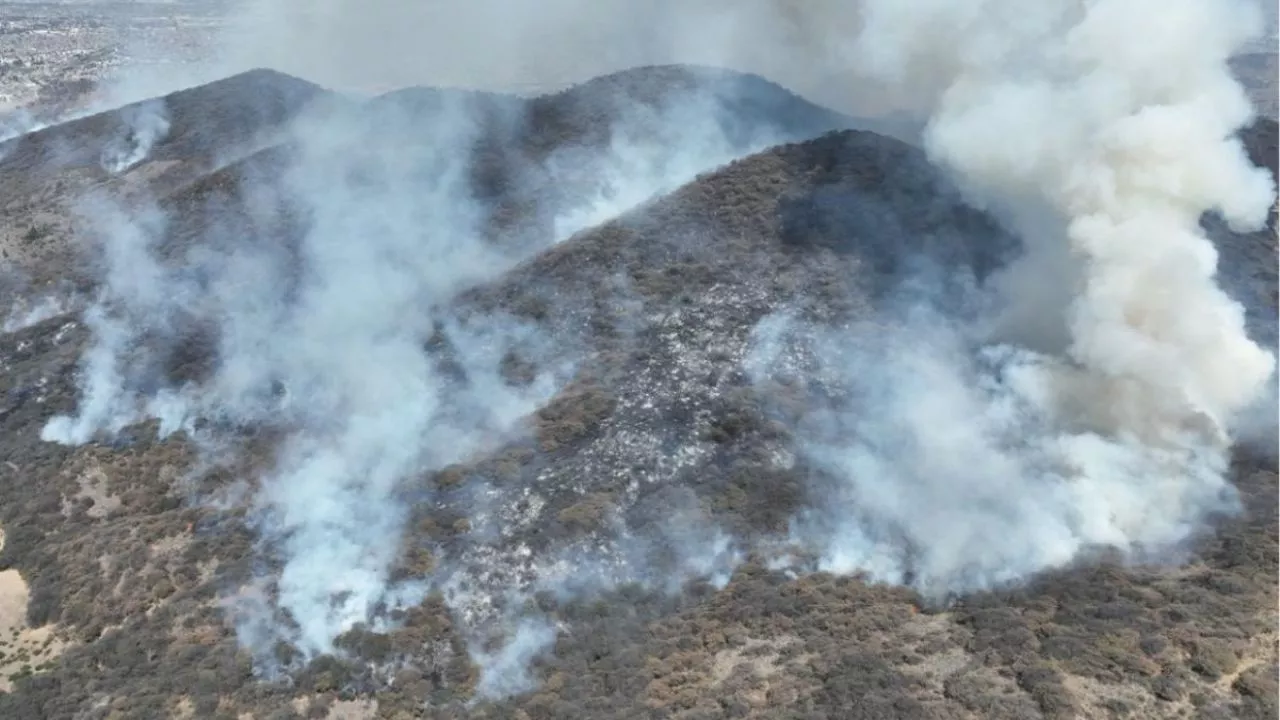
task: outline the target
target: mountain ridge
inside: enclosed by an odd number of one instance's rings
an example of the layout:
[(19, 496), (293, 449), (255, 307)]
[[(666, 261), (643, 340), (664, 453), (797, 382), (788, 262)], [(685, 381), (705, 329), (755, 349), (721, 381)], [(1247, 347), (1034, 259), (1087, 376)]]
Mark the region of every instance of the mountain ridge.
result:
[[(391, 625), (358, 624), (339, 637), (337, 652), (308, 659), (288, 640), (271, 646), (289, 681), (262, 682), (232, 625), (238, 599), (279, 596), (280, 588), (253, 583), (281, 559), (262, 555), (240, 491), (261, 486), (289, 418), (234, 437), (242, 453), (210, 466), (189, 431), (160, 437), (155, 419), (73, 448), (39, 440), (47, 418), (76, 410), (76, 371), (90, 336), (85, 321), (64, 313), (0, 338), (0, 448), (16, 467), (0, 471), (1, 567), (19, 570), (30, 586), (27, 625), (53, 625), (67, 647), (16, 675), (0, 709), (17, 717), (339, 717), (348, 710), (369, 717), (849, 717), (850, 707), (865, 717), (1274, 716), (1275, 462), (1240, 449), (1233, 474), (1248, 512), (1222, 521), (1186, 567), (1167, 570), (1100, 558), (1049, 571), (1026, 585), (975, 593), (948, 607), (932, 606), (911, 590), (852, 576), (790, 573), (753, 542), (785, 533), (798, 508), (821, 497), (826, 472), (796, 453), (791, 429), (808, 408), (806, 386), (749, 382), (742, 365), (760, 320), (780, 309), (835, 327), (877, 318), (904, 280), (944, 267), (943, 300), (1002, 266), (1019, 244), (991, 218), (971, 208), (916, 147), (868, 131), (840, 130), (768, 146), (711, 168), (560, 238), (545, 216), (497, 275), (413, 308), (434, 376), (462, 395), (489, 367), (515, 389), (534, 387), (544, 372), (562, 381), (513, 431), (499, 428), (469, 456), (414, 475), (394, 491), (409, 513), (390, 573), (399, 580), (435, 576), (439, 585), (418, 604), (382, 614)], [(274, 221), (292, 222), (263, 190), (280, 187), (300, 148), (276, 145), (160, 198), (162, 211), (177, 218), (164, 260), (181, 269), (190, 249), (248, 238), (290, 245)], [(474, 657), (502, 666), (502, 636), (471, 631), (531, 608), (563, 631), (542, 657), (525, 659), (532, 681), (512, 697), (475, 701), (482, 678)], [(1255, 323), (1275, 314), (1275, 275), (1261, 261), (1269, 235), (1243, 236), (1215, 227), (1224, 275), (1256, 279)], [(139, 368), (144, 390), (208, 379), (214, 340), (165, 348)], [(556, 343), (514, 342), (501, 357), (468, 364), (468, 324), (509, 315), (515, 327), (538, 327)], [(587, 128), (537, 137), (516, 154), (546, 160), (566, 137), (604, 148), (611, 118), (589, 102), (582, 117), (542, 99)], [(539, 189), (558, 180), (519, 163), (500, 163), (476, 185), (510, 193), (513, 205), (547, 203)], [(1262, 121), (1244, 134), (1252, 158), (1274, 162), (1275, 124)], [(635, 74), (641, 92), (670, 87), (669, 70)], [(539, 586), (565, 567), (582, 572), (559, 593)], [(230, 208), (246, 223), (230, 232), (210, 231)], [(792, 105), (797, 136), (813, 130), (804, 105)], [(494, 597), (504, 588), (526, 588), (519, 602)], [(721, 544), (714, 530), (743, 542)]]

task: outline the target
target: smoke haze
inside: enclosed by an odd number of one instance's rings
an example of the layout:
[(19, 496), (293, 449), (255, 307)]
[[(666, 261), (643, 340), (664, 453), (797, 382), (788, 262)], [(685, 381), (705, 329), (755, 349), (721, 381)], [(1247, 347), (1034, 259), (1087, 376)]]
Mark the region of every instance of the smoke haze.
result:
[(636, 66), (682, 63), (726, 67), (760, 74), (813, 100), (843, 112), (870, 115), (893, 109), (887, 89), (851, 69), (850, 51), (859, 26), (858, 3), (847, 0), (659, 0), (637, 4), (628, 0), (553, 0), (532, 4), (501, 0), (430, 0), (426, 2), (330, 0), (300, 4), (269, 0), (239, 0), (229, 5), (227, 24), (206, 63), (126, 68), (108, 84), (104, 94), (110, 104), (121, 105), (257, 67), (268, 67), (340, 90), (370, 94), (416, 85), (475, 88), (524, 93), (544, 93), (600, 75)]
[[(941, 291), (928, 276), (893, 296), (877, 319), (847, 328), (812, 327), (782, 311), (758, 326), (747, 370), (761, 389), (779, 374), (810, 373), (823, 388), (794, 432), (821, 475), (812, 509), (794, 519), (790, 540), (819, 550), (822, 569), (912, 585), (930, 598), (1017, 582), (1106, 546), (1143, 560), (1173, 557), (1212, 518), (1237, 506), (1225, 473), (1232, 427), (1273, 379), (1274, 358), (1247, 337), (1242, 309), (1215, 284), (1215, 250), (1197, 225), (1203, 211), (1219, 211), (1235, 228), (1257, 227), (1275, 198), (1270, 178), (1250, 165), (1232, 134), (1252, 113), (1225, 60), (1248, 42), (1259, 18), (1247, 3), (1191, 0), (1020, 3), (1009, 0), (900, 2), (589, 2), (359, 3), (337, 0), (306, 5), (250, 0), (237, 13), (215, 73), (265, 65), (332, 87), (370, 92), (423, 82), (528, 89), (583, 79), (584, 60), (623, 67), (654, 58), (752, 69), (845, 110), (925, 112), (924, 148), (978, 204), (999, 213), (1025, 240), (1025, 255), (984, 287), (968, 281)], [(565, 385), (580, 358), (541, 328), (503, 315), (460, 315), (450, 304), (460, 292), (501, 275), (540, 247), (495, 242), (467, 170), (482, 120), (470, 102), (446, 98), (429, 121), (391, 102), (355, 109), (341, 101), (311, 109), (291, 130), (290, 165), (280, 184), (297, 217), (297, 238), (264, 237), (218, 227), (180, 254), (165, 244), (169, 219), (158, 208), (122, 209), (90, 197), (82, 207), (103, 242), (101, 293), (84, 316), (95, 340), (82, 361), (80, 407), (47, 423), (43, 439), (77, 445), (150, 417), (216, 448), (246, 428), (265, 428), (285, 438), (271, 466), (254, 483), (254, 523), (273, 571), (228, 600), (243, 642), (264, 662), (278, 640), (288, 640), (307, 658), (333, 651), (339, 635), (439, 589), (480, 632), (495, 622), (507, 642), (474, 644), (482, 695), (501, 696), (531, 688), (530, 660), (554, 644), (555, 629), (539, 618), (516, 616), (448, 574), (490, 570), (480, 584), (508, 584), (511, 606), (538, 589), (585, 595), (639, 580), (673, 591), (690, 576), (726, 581), (742, 555), (732, 540), (693, 512), (648, 538), (619, 533), (607, 548), (572, 548), (529, 569), (523, 554), (458, 556), (428, 581), (395, 582), (390, 573), (409, 512), (397, 495), (405, 483), (518, 436), (524, 419)], [(600, 176), (596, 191), (557, 211), (547, 243), (564, 239), (741, 155), (788, 138), (780, 131), (731, 136), (718, 98), (696, 93), (613, 129), (606, 149), (553, 153), (545, 167), (557, 183), (586, 168)], [(128, 135), (103, 148), (102, 166), (114, 174), (138, 165), (170, 129), (160, 102), (140, 107)], [(206, 373), (169, 382), (160, 368), (194, 333), (212, 345), (218, 361)], [(532, 381), (515, 384), (502, 369), (511, 351), (541, 362)], [(670, 576), (654, 579), (649, 544), (680, 547)], [(150, 81), (119, 85), (119, 97), (154, 93)]]
[[(44, 440), (79, 445), (151, 417), (159, 420), (162, 435), (182, 430), (213, 451), (250, 429), (283, 437), (273, 462), (253, 484), (253, 523), (272, 572), (226, 600), (241, 637), (269, 673), (276, 642), (287, 641), (306, 659), (335, 651), (335, 638), (389, 610), (414, 605), (441, 582), (394, 583), (390, 576), (409, 508), (398, 495), (405, 483), (513, 438), (521, 420), (551, 397), (574, 370), (571, 343), (504, 315), (457, 314), (449, 307), (459, 292), (496, 277), (536, 250), (691, 180), (696, 174), (794, 136), (794, 130), (733, 117), (724, 106), (733, 87), (696, 85), (656, 104), (622, 103), (602, 147), (576, 146), (554, 151), (544, 163), (548, 181), (561, 188), (591, 188), (558, 208), (547, 235), (494, 232), (492, 199), (477, 193), (472, 149), (520, 126), (522, 106), (433, 91), (359, 104), (339, 98), (320, 101), (303, 113), (290, 130), (282, 178), (246, 176), (249, 223), (221, 216), (210, 200), (211, 221), (194, 242), (178, 243), (164, 210), (144, 204), (126, 211), (98, 197), (86, 198), (80, 208), (101, 242), (103, 283), (85, 319), (95, 341), (82, 360), (78, 411), (49, 420), (41, 435)], [(102, 155), (108, 170), (120, 173), (140, 163), (169, 128), (161, 102), (135, 107), (126, 136), (112, 140)], [(171, 373), (171, 360), (202, 346), (216, 357), (211, 368)], [(502, 369), (513, 352), (542, 371), (529, 382), (514, 383)], [(695, 548), (684, 555), (679, 574), (662, 581), (677, 590), (683, 577), (710, 570)], [(646, 559), (618, 542), (628, 564), (617, 577), (648, 582)], [(562, 562), (549, 562), (544, 584), (586, 585)], [(478, 660), (502, 667), (528, 658), (528, 651), (476, 652)], [(522, 684), (510, 679), (484, 682), (484, 692), (502, 693)], [(461, 557), (457, 574), (476, 572), (476, 558)], [(497, 156), (521, 158), (517, 147), (498, 147)], [(716, 556), (727, 553), (722, 537), (710, 546)], [(486, 616), (475, 621), (477, 632), (496, 619)], [(539, 646), (517, 633), (516, 646)], [(459, 609), (473, 598), (451, 595)]]
[[(403, 509), (394, 502), (393, 489), (409, 475), (459, 459), (482, 438), (495, 440), (554, 390), (554, 378), (541, 376), (526, 388), (513, 388), (499, 377), (498, 363), (529, 332), (499, 318), (467, 324), (433, 311), (461, 288), (507, 268), (513, 260), (480, 238), (478, 206), (466, 186), (465, 152), (477, 124), (464, 107), (446, 107), (429, 137), (411, 132), (410, 119), (384, 109), (380, 115), (384, 142), (370, 142), (365, 118), (338, 110), (324, 113), (299, 127), (297, 158), (284, 180), (288, 195), (301, 203), (311, 220), (295, 254), (275, 238), (214, 237), (176, 266), (163, 265), (154, 253), (164, 234), (163, 217), (153, 213), (154, 223), (118, 219), (109, 208), (94, 208), (108, 260), (104, 296), (85, 318), (97, 339), (82, 370), (84, 398), (77, 416), (50, 420), (43, 437), (65, 443), (83, 443), (100, 430), (113, 431), (151, 415), (162, 418), (162, 432), (195, 428), (198, 418), (223, 426), (279, 428), (287, 438), (256, 499), (263, 545), (282, 557), (277, 602), (297, 626), (291, 640), (307, 655), (330, 651), (336, 635), (365, 620), (387, 590), (387, 571), (397, 548)], [(218, 368), (211, 378), (197, 385), (145, 392), (155, 381), (153, 364), (132, 359), (145, 333), (178, 340), (194, 324), (216, 324)], [(444, 377), (422, 347), (433, 331), (450, 341), (467, 369), (463, 384)], [(261, 618), (248, 618), (244, 627), (262, 628)]]

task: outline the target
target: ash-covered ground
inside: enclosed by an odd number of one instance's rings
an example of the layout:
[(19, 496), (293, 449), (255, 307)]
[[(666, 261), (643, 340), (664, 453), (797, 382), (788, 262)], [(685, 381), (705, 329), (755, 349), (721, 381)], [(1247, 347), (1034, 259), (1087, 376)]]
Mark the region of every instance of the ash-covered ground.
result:
[[(1059, 41), (1052, 22), (1041, 35), (1002, 37), (1018, 66), (993, 63), (939, 97), (925, 116), (830, 110), (763, 76), (698, 65), (642, 65), (541, 94), (417, 86), (358, 95), (262, 68), (43, 127), (0, 143), (0, 296), (8, 309), (0, 349), (0, 716), (20, 718), (766, 718), (1271, 718), (1277, 713), (1277, 478), (1273, 365), (1277, 310), (1274, 116), (1248, 117), (1264, 83), (1209, 52), (1191, 74), (1070, 35), (1094, 71), (1015, 50)], [(177, 5), (17, 5), (6, 21), (37, 23), (18, 37), (49, 69), (127, 25), (184, 34), (217, 14)], [(866, 31), (898, 39), (904, 63), (930, 30), (869, 1)], [(739, 31), (779, 18), (816, 32), (825, 23), (782, 2), (780, 15), (736, 15)], [(1106, 25), (1124, 27), (1124, 3), (1104, 3)], [(1208, 10), (1184, 32), (1233, 19)], [(1028, 77), (1049, 80), (1027, 94), (1006, 92)], [(1150, 51), (1184, 57), (1177, 36)], [(965, 58), (1001, 56), (980, 41)]]

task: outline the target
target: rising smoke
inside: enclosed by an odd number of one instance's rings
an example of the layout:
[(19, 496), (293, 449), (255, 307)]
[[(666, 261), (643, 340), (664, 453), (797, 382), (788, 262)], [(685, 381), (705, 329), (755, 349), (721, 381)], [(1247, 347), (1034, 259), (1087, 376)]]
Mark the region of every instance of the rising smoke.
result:
[[(105, 238), (107, 272), (101, 300), (85, 317), (96, 338), (82, 372), (84, 399), (76, 417), (54, 417), (44, 430), (45, 439), (76, 444), (150, 416), (160, 416), (163, 431), (194, 430), (198, 419), (220, 426), (277, 428), (287, 434), (274, 468), (262, 481), (256, 502), (264, 545), (282, 557), (276, 602), (297, 627), (289, 638), (307, 655), (329, 651), (336, 635), (365, 620), (387, 589), (387, 572), (396, 551), (403, 511), (393, 500), (395, 485), (413, 474), (459, 459), (485, 437), (496, 439), (554, 389), (554, 378), (544, 375), (525, 388), (513, 388), (498, 378), (498, 362), (528, 332), (499, 318), (466, 324), (437, 311), (457, 290), (508, 267), (512, 260), (480, 239), (480, 217), (466, 187), (466, 147), (476, 125), (462, 107), (451, 107), (438, 118), (429, 137), (410, 132), (411, 119), (386, 111), (380, 117), (382, 142), (368, 132), (371, 119), (336, 111), (312, 118), (297, 130), (297, 159), (282, 183), (311, 219), (294, 254), (283, 238), (211, 237), (173, 266), (156, 257), (164, 236), (164, 218), (154, 213), (111, 222), (109, 209), (93, 209)], [(145, 334), (178, 340), (191, 324), (215, 324), (219, 364), (213, 376), (202, 382), (145, 394), (156, 383), (154, 364), (135, 360)], [(466, 365), (465, 388), (444, 378), (422, 347), (433, 331), (444, 333)], [(261, 628), (262, 618), (242, 618), (243, 628)]]
[(19, 299), (10, 310), (8, 314), (0, 325), (0, 333), (11, 333), (31, 326), (50, 318), (68, 313), (74, 305), (74, 300), (68, 299), (53, 295), (49, 295), (35, 299)]
[(28, 110), (22, 108), (6, 112), (0, 116), (0, 160), (5, 159), (16, 145), (8, 142), (27, 133), (36, 132), (46, 125), (41, 122)]
[(819, 331), (792, 343), (784, 314), (760, 327), (751, 364), (761, 380), (806, 356), (851, 398), (844, 405), (816, 407), (801, 431), (816, 464), (836, 479), (825, 511), (798, 520), (795, 533), (825, 547), (824, 566), (833, 571), (868, 571), (884, 581), (909, 583), (932, 597), (1009, 583), (1070, 562), (1092, 547), (1111, 547), (1139, 559), (1168, 557), (1218, 513), (1236, 509), (1234, 490), (1226, 479), (1231, 426), (1268, 386), (1275, 359), (1246, 334), (1243, 309), (1215, 284), (1216, 250), (1198, 224), (1203, 212), (1216, 211), (1239, 230), (1260, 228), (1276, 195), (1269, 174), (1250, 165), (1234, 132), (1252, 118), (1249, 102), (1225, 62), (1259, 27), (1252, 5), (1213, 1), (1072, 3), (936, 2), (909, 4), (867, 1), (857, 52), (862, 66), (931, 109), (924, 145), (932, 160), (953, 173), (973, 199), (1004, 215), (1026, 241), (1026, 254), (993, 282), (985, 297), (971, 290), (967, 317), (927, 295), (903, 295), (880, 323), (843, 332)]
[[(245, 180), (251, 223), (213, 218), (196, 243), (176, 244), (162, 209), (143, 205), (125, 210), (100, 199), (86, 200), (82, 209), (101, 237), (103, 275), (99, 298), (84, 315), (95, 341), (83, 359), (80, 406), (75, 414), (51, 418), (41, 436), (48, 441), (79, 445), (151, 417), (159, 420), (162, 435), (181, 430), (216, 451), (245, 429), (266, 430), (283, 438), (273, 464), (255, 483), (253, 522), (273, 571), (226, 600), (242, 638), (269, 670), (277, 641), (288, 641), (306, 659), (335, 650), (335, 638), (391, 609), (417, 603), (439, 583), (390, 580), (409, 506), (397, 494), (405, 483), (509, 439), (522, 419), (548, 399), (574, 368), (564, 339), (502, 315), (458, 315), (449, 304), (458, 293), (507, 271), (533, 248), (491, 234), (489, 200), (476, 194), (472, 149), (492, 119), (466, 96), (445, 94), (426, 116), (410, 102), (319, 102), (294, 124), (284, 177)], [(587, 176), (596, 190), (561, 206), (544, 245), (692, 179), (697, 173), (788, 137), (764, 121), (752, 129), (726, 121), (718, 92), (693, 90), (655, 106), (620, 107), (606, 147), (557, 150), (545, 163), (548, 180)], [(524, 661), (543, 633), (522, 627), (502, 652), (474, 651), (486, 669), (482, 690), (500, 694), (522, 684), (504, 676), (507, 664)], [(143, 161), (168, 124), (143, 122), (159, 112), (133, 118), (127, 146), (109, 146), (112, 170), (125, 172)], [(172, 377), (167, 361), (191, 344), (209, 343), (217, 361), (205, 375)], [(502, 369), (511, 350), (543, 369), (530, 383), (512, 383)], [(645, 578), (639, 553), (624, 570), (597, 586)], [(519, 105), (500, 105), (500, 128), (520, 127)], [(713, 569), (692, 551), (680, 562), (685, 575)], [(550, 573), (546, 584), (573, 580)], [(720, 537), (713, 546), (717, 555), (727, 552)], [(287, 228), (281, 236), (254, 230)], [(284, 197), (285, 208), (264, 199)]]
[(119, 114), (124, 126), (117, 137), (112, 138), (103, 149), (101, 155), (101, 164), (104, 170), (112, 174), (118, 174), (134, 166), (146, 158), (155, 144), (164, 139), (170, 128), (170, 123), (165, 105), (163, 100), (151, 100), (123, 108)]
[[(1214, 285), (1214, 252), (1196, 224), (1202, 210), (1217, 209), (1241, 227), (1261, 220), (1273, 197), (1269, 180), (1250, 168), (1229, 134), (1249, 117), (1248, 102), (1226, 72), (1225, 58), (1248, 37), (1253, 20), (1243, 5), (1204, 0), (1040, 4), (938, 0), (915, 4), (822, 2), (607, 3), (561, 0), (491, 22), (492, 11), (526, 6), (495, 1), (450, 5), (333, 2), (305, 14), (279, 3), (251, 2), (227, 43), (229, 68), (266, 64), (326, 83), (368, 90), (419, 82), (544, 87), (582, 78), (588, 57), (621, 66), (667, 60), (736, 64), (863, 109), (892, 102), (930, 112), (926, 149), (979, 202), (1006, 216), (1027, 240), (1027, 255), (986, 290), (969, 290), (970, 314), (940, 313), (931, 295), (904, 295), (879, 323), (835, 332), (807, 328), (781, 314), (761, 326), (749, 368), (761, 381), (806, 348), (817, 373), (855, 403), (817, 402), (799, 432), (808, 454), (830, 479), (824, 510), (796, 518), (794, 539), (823, 549), (823, 568), (912, 584), (932, 596), (1019, 580), (1104, 544), (1146, 557), (1174, 549), (1215, 513), (1234, 507), (1224, 471), (1228, 427), (1272, 372), (1272, 359), (1246, 338), (1240, 309)], [(332, 109), (310, 115), (293, 130), (296, 154), (283, 186), (306, 221), (295, 242), (221, 232), (176, 261), (163, 257), (167, 217), (97, 204), (86, 207), (105, 241), (103, 294), (84, 317), (96, 340), (83, 361), (81, 403), (75, 415), (51, 419), (42, 437), (75, 445), (150, 416), (216, 445), (218, 428), (268, 427), (286, 437), (275, 463), (256, 483), (255, 523), (278, 572), (231, 601), (243, 641), (264, 658), (282, 638), (309, 656), (332, 651), (338, 635), (372, 619), (379, 604), (414, 604), (429, 587), (394, 584), (389, 574), (407, 512), (395, 494), (403, 483), (504, 439), (563, 382), (573, 365), (553, 364), (530, 385), (512, 385), (500, 371), (508, 349), (554, 357), (539, 330), (504, 317), (457, 317), (449, 302), (462, 290), (496, 276), (521, 259), (488, 242), (482, 206), (467, 184), (468, 148), (479, 124), (466, 104), (448, 104), (428, 125), (390, 106), (370, 115)], [(587, 162), (604, 177), (601, 191), (556, 217), (557, 240), (771, 140), (729, 143), (712, 120), (717, 104), (703, 98), (678, 105), (661, 118), (659, 138), (618, 128), (604, 157), (554, 156), (549, 165)], [(528, 688), (527, 662), (554, 640), (554, 629), (524, 617), (500, 649), (475, 648), (483, 693), (500, 695)], [(156, 354), (181, 342), (191, 326), (210, 328), (219, 361), (209, 376), (158, 388)], [(583, 580), (582, 558), (552, 559), (539, 588), (589, 593), (646, 577), (643, 560), (586, 558), (590, 568), (622, 567), (610, 577)], [(693, 520), (674, 530), (688, 550), (680, 574), (726, 576), (739, 557), (722, 533), (687, 531)], [(137, 165), (169, 129), (162, 109), (139, 118), (125, 144), (104, 149), (104, 167), (119, 173)], [(462, 358), (462, 380), (423, 348), (434, 337)], [(511, 68), (532, 68), (537, 78), (510, 76)]]

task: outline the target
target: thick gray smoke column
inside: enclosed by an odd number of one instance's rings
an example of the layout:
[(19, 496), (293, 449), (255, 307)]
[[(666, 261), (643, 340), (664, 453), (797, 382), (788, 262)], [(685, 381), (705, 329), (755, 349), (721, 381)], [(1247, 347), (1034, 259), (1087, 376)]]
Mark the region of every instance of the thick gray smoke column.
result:
[(1020, 580), (1039, 570), (1063, 565), (1091, 547), (1110, 546), (1136, 557), (1168, 556), (1216, 514), (1237, 507), (1226, 473), (1230, 423), (1268, 386), (1275, 359), (1246, 336), (1243, 310), (1215, 284), (1216, 251), (1197, 224), (1203, 212), (1216, 209), (1236, 228), (1259, 227), (1275, 197), (1270, 176), (1250, 164), (1232, 133), (1251, 118), (1249, 102), (1227, 70), (1226, 59), (1251, 36), (1256, 17), (1247, 4), (1209, 0), (1020, 3), (937, 0), (908, 4), (876, 0), (866, 3), (859, 55), (863, 67), (933, 108), (925, 146), (934, 161), (951, 170), (973, 198), (1007, 214), (1027, 240), (1027, 254), (994, 283), (995, 297), (967, 296), (974, 306), (962, 322), (953, 299), (904, 295), (881, 323), (839, 332), (819, 330), (797, 346), (786, 337), (797, 328), (780, 315), (759, 327), (751, 368), (761, 380), (808, 356), (825, 381), (850, 393), (850, 401), (815, 408), (800, 430), (812, 459), (836, 479), (824, 506), (796, 523), (799, 538), (824, 545), (828, 570), (868, 570), (879, 579), (910, 583), (933, 596)]
[[(1234, 227), (1256, 228), (1264, 222), (1275, 195), (1268, 173), (1250, 165), (1234, 132), (1252, 117), (1250, 103), (1225, 61), (1255, 33), (1261, 18), (1249, 3), (1217, 0), (1056, 2), (1035, 5), (995, 0), (986, 2), (940, 1), (908, 5), (868, 1), (860, 47), (865, 66), (922, 91), (937, 93), (925, 143), (932, 158), (956, 172), (977, 197), (994, 200), (1031, 192), (1059, 216), (1079, 272), (1066, 318), (1073, 368), (1052, 372), (1062, 411), (1104, 433), (1131, 433), (1146, 441), (1166, 443), (1190, 431), (1215, 444), (1222, 427), (1262, 389), (1273, 369), (1274, 359), (1246, 336), (1241, 308), (1215, 284), (1216, 252), (1197, 224), (1202, 212), (1218, 209)], [(1037, 228), (1025, 228), (1030, 242), (1036, 242)]]

